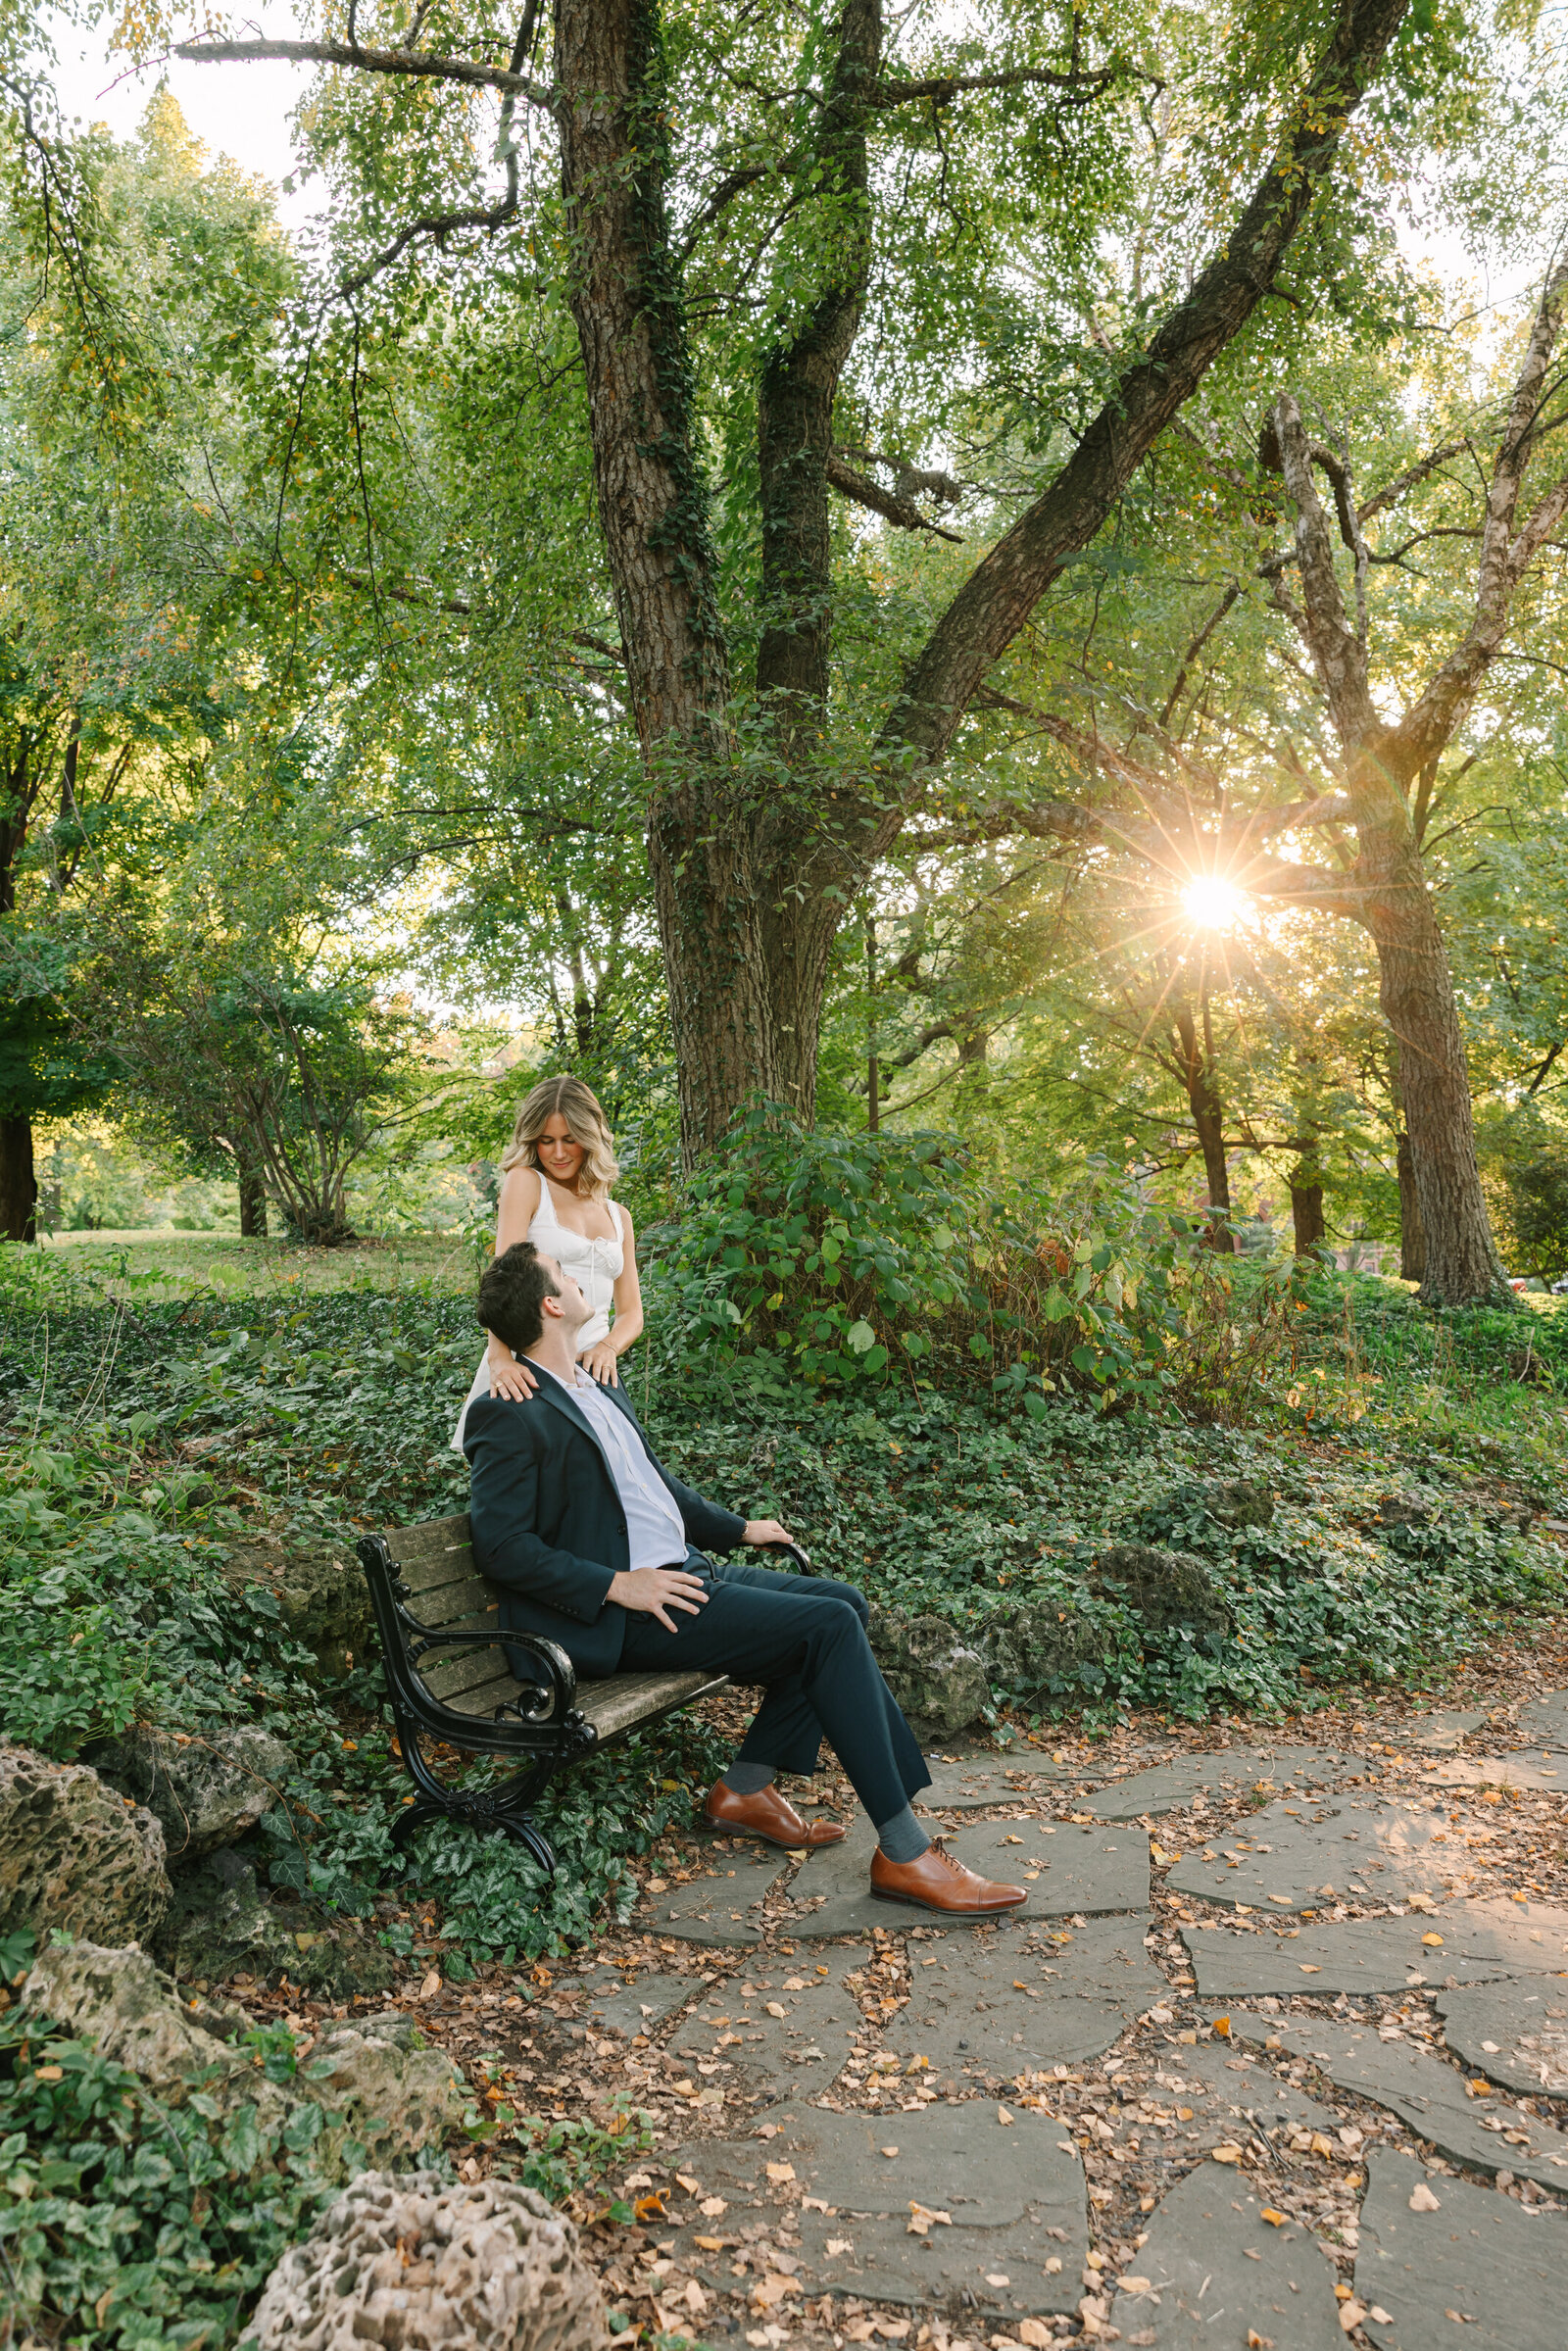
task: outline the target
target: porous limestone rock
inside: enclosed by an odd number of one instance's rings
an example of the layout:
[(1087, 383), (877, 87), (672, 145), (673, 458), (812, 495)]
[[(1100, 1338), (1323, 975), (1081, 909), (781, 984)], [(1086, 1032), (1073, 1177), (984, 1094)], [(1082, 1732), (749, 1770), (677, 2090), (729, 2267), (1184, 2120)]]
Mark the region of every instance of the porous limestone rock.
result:
[(1179, 1626), (1206, 1635), (1222, 1635), (1231, 1628), (1230, 1606), (1206, 1568), (1194, 1558), (1138, 1543), (1107, 1545), (1098, 1552), (1091, 1578), (1096, 1589), (1122, 1600), (1137, 1611), (1152, 1631)]
[(301, 2058), (297, 2074), (286, 2082), (269, 2082), (249, 2047), (235, 2042), (253, 2024), (242, 2008), (181, 1996), (173, 1983), (137, 1948), (108, 1949), (80, 1942), (42, 1951), (24, 1986), (23, 2005), (139, 2075), (161, 2096), (175, 2104), (200, 2085), (223, 2111), (247, 2102), (255, 2107), (258, 2132), (275, 2137), (306, 2104), (322, 2109), (323, 2120), (312, 2142), (314, 2162), (325, 2177), (341, 2176), (368, 2161), (390, 2163), (415, 2158), (463, 2119), (462, 2077), (441, 2050), (412, 2046), (415, 2036), (399, 2016), (334, 2025)]
[(1275, 1512), (1274, 1497), (1268, 1487), (1260, 1482), (1251, 1480), (1218, 1480), (1207, 1483), (1201, 1492), (1209, 1516), (1233, 1533), (1255, 1527), (1266, 1527), (1272, 1522)]
[(985, 1636), (985, 1655), (993, 1677), (1026, 1696), (1079, 1689), (1081, 1667), (1102, 1665), (1108, 1649), (1107, 1635), (1078, 1608), (1039, 1600), (993, 1618)]
[(893, 1695), (916, 1734), (941, 1739), (953, 1738), (976, 1719), (990, 1700), (989, 1682), (983, 1658), (949, 1621), (933, 1615), (905, 1617), (878, 1608), (873, 1610), (867, 1636)]
[(351, 1552), (304, 1544), (282, 1532), (266, 1532), (231, 1546), (224, 1563), (224, 1577), (235, 1587), (269, 1592), (276, 1602), (288, 1635), (314, 1652), (321, 1679), (339, 1681), (366, 1652), (373, 1623), (365, 1575)]
[(20, 1745), (0, 1742), (0, 1930), (30, 1929), (41, 1942), (52, 1930), (121, 1943), (151, 1938), (166, 1913), (171, 1896), (163, 1830), (155, 1815), (110, 1788), (90, 1767), (57, 1764)]
[(186, 1860), (206, 1856), (247, 1835), (276, 1802), (280, 1781), (293, 1768), (294, 1758), (282, 1741), (256, 1725), (246, 1724), (191, 1736), (138, 1725), (117, 1739), (98, 1741), (84, 1751), (84, 1760), (115, 1788), (147, 1806), (161, 1821), (170, 1856)]
[(171, 1907), (154, 1949), (161, 1964), (185, 1984), (206, 1985), (237, 1975), (271, 1983), (286, 1974), (291, 1984), (311, 1993), (338, 1999), (388, 1990), (399, 1972), (389, 1953), (353, 1919), (324, 1920), (319, 1912), (304, 1907), (287, 1910), (262, 1896), (253, 1865), (226, 1847), (175, 1880)]
[(288, 2249), (270, 2277), (244, 2341), (248, 2351), (359, 2351), (369, 2341), (389, 2351), (599, 2351), (609, 2334), (596, 2278), (580, 2255), (576, 2228), (534, 2190), (495, 2179), (452, 2186), (428, 2172), (399, 2176), (369, 2173), (359, 2177), (303, 2242)]

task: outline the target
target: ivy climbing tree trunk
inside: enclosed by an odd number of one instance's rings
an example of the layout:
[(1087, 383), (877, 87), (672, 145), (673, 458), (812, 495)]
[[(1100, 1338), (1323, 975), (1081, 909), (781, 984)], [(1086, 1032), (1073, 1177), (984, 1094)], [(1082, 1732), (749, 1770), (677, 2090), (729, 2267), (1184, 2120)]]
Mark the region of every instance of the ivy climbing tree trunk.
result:
[(889, 849), (993, 666), (1073, 556), (1094, 537), (1151, 448), (1262, 298), (1405, 11), (1407, 0), (1346, 0), (1273, 158), (1219, 252), (1117, 382), (1058, 475), (961, 586), (911, 667), (869, 773), (832, 799), (814, 772), (812, 746), (829, 691), (832, 607), (826, 475), (838, 384), (860, 319), (870, 246), (866, 120), (896, 98), (879, 84), (883, 18), (879, 0), (846, 0), (836, 19), (834, 62), (815, 120), (810, 180), (832, 203), (833, 223), (816, 298), (798, 329), (764, 358), (758, 403), (763, 571), (757, 681), (766, 758), (742, 759), (730, 729), (728, 673), (694, 428), (691, 363), (666, 200), (669, 139), (658, 0), (556, 0), (556, 75), (564, 201), (575, 260), (571, 298), (588, 388), (596, 483), (635, 717), (650, 783), (649, 849), (667, 973), (687, 1155), (712, 1143), (738, 1105), (760, 1089), (812, 1115), (821, 1004), (835, 937), (875, 858)]

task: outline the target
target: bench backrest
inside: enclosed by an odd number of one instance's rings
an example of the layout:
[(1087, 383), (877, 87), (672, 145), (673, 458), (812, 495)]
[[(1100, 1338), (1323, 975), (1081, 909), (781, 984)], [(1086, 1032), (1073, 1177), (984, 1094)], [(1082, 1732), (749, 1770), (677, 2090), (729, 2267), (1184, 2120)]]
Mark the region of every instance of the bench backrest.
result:
[(406, 1610), (433, 1632), (473, 1629), (475, 1648), (429, 1655), (421, 1662), (420, 1677), (431, 1695), (463, 1712), (482, 1712), (515, 1692), (517, 1686), (503, 1649), (485, 1639), (498, 1629), (498, 1590), (473, 1564), (468, 1517), (465, 1514), (414, 1527), (389, 1531), (383, 1539), (409, 1592)]

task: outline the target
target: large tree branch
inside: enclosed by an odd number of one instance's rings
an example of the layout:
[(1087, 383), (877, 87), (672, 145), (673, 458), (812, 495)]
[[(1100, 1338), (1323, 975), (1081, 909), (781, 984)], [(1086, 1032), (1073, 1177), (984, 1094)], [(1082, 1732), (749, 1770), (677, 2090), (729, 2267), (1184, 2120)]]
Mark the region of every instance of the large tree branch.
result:
[(396, 76), (444, 79), (476, 87), (493, 88), (553, 112), (558, 104), (559, 92), (541, 85), (516, 71), (422, 52), (367, 47), (357, 43), (272, 39), (234, 40), (203, 38), (176, 44), (172, 53), (188, 62), (246, 62), (277, 60), (318, 63)]
[(842, 495), (904, 529), (933, 533), (955, 543), (962, 544), (962, 535), (929, 519), (914, 502), (882, 489), (872, 478), (858, 471), (835, 451), (828, 454), (824, 466), (826, 481)]
[[(890, 759), (935, 760), (945, 754), (986, 674), (1018, 633), (1071, 556), (1094, 538), (1127, 480), (1272, 284), (1275, 271), (1337, 153), (1346, 122), (1380, 65), (1406, 10), (1407, 0), (1343, 0), (1333, 36), (1297, 106), (1277, 151), (1220, 254), (1202, 270), (1189, 295), (1158, 328), (1144, 359), (1129, 367), (1054, 482), (980, 563), (945, 612), (911, 668), (882, 733), (882, 748)], [(896, 838), (903, 808), (889, 807), (878, 828), (879, 848)]]
[[(1060, 91), (1075, 106), (1083, 106), (1127, 75), (1127, 69), (1115, 62), (1097, 70), (1056, 70), (1041, 67), (1003, 69), (987, 73), (941, 74), (906, 79), (881, 79), (869, 103), (882, 110), (915, 100), (928, 99), (938, 106), (947, 106), (962, 93), (1040, 87)], [(1158, 90), (1164, 84), (1147, 76)]]
[[(1379, 729), (1380, 722), (1371, 697), (1364, 630), (1349, 621), (1340, 588), (1329, 523), (1312, 475), (1316, 452), (1304, 432), (1298, 401), (1285, 393), (1270, 411), (1270, 422), (1287, 489), (1297, 511), (1295, 537), (1308, 645), (1343, 746), (1350, 753), (1359, 752)], [(1343, 472), (1338, 497), (1342, 529), (1358, 540), (1347, 476)]]
[(1517, 530), (1517, 513), (1524, 477), (1541, 437), (1543, 401), (1548, 366), (1568, 312), (1568, 249), (1563, 250), (1548, 272), (1499, 441), (1489, 487), (1472, 617), (1467, 632), (1389, 737), (1383, 755), (1396, 775), (1406, 781), (1443, 751), (1501, 646), (1508, 626), (1514, 593), (1529, 564), (1568, 512), (1568, 476), (1554, 484)]

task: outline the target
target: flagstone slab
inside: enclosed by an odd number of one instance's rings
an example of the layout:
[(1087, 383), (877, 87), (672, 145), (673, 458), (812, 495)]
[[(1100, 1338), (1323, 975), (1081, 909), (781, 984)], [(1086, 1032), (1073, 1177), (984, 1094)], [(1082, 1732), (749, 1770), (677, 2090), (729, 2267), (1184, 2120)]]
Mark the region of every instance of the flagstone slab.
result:
[[(673, 2247), (678, 2264), (723, 2293), (747, 2292), (767, 2262), (743, 2231), (789, 2218), (800, 2236), (794, 2291), (813, 2297), (826, 2291), (928, 2309), (970, 2294), (989, 2331), (1019, 2316), (1066, 2313), (1077, 2308), (1088, 2242), (1085, 2182), (1079, 2158), (1060, 2124), (1022, 2108), (1004, 2126), (996, 2102), (977, 2099), (878, 2116), (795, 2107), (774, 2110), (777, 2133), (764, 2140), (699, 2141), (681, 2150), (672, 2167), (698, 2180), (706, 2200), (723, 2199), (725, 2210), (684, 2222)], [(740, 2250), (750, 2251), (752, 2267), (739, 2280), (731, 2271)], [(922, 2234), (908, 2227), (923, 2211), (933, 2216)]]
[(1185, 2140), (1206, 2146), (1236, 2137), (1238, 2123), (1253, 2123), (1271, 2139), (1281, 2131), (1319, 2131), (1334, 2137), (1341, 2127), (1341, 2117), (1298, 2084), (1273, 2073), (1267, 2064), (1227, 2039), (1199, 2044), (1195, 2049), (1167, 2046), (1155, 2071), (1154, 2083), (1167, 2107), (1173, 2102), (1193, 2107), (1193, 2121), (1181, 2132)]
[(706, 1847), (698, 1870), (687, 1884), (670, 1884), (663, 1892), (648, 1894), (648, 1924), (654, 1934), (714, 1947), (742, 1947), (761, 1941), (760, 1923), (753, 1914), (788, 1867), (786, 1855), (769, 1849), (762, 1858), (739, 1849), (726, 1853)]
[(1489, 1986), (1441, 1992), (1435, 2002), (1449, 2045), (1473, 2071), (1522, 2092), (1568, 2097), (1568, 1978), (1553, 1985), (1535, 1981), (1510, 1981)]
[(1028, 2068), (1079, 2063), (1104, 2052), (1168, 1987), (1144, 1947), (1148, 1917), (1089, 1919), (1083, 1927), (1052, 1930), (1009, 1923), (989, 1935), (939, 1930), (923, 1947), (911, 1944), (908, 2003), (887, 2029), (888, 2043), (906, 2057), (923, 2056), (940, 2075), (1005, 2080)]
[(777, 2096), (805, 2097), (827, 2087), (841, 2073), (863, 2023), (857, 2001), (843, 1981), (849, 1972), (865, 1964), (871, 1951), (864, 1946), (832, 1949), (826, 1957), (826, 1975), (816, 1975), (816, 1963), (769, 1959), (768, 1966), (711, 1987), (669, 2041), (672, 2052), (699, 2065), (717, 2063), (724, 2071), (707, 2078), (727, 2087), (736, 2074), (744, 2086), (759, 2086)]
[(1450, 1987), (1520, 1975), (1554, 1975), (1568, 1971), (1568, 1908), (1478, 1899), (1444, 1911), (1402, 1917), (1347, 1921), (1278, 1933), (1266, 1926), (1241, 1933), (1222, 1927), (1184, 1927), (1183, 1939), (1195, 1963), (1199, 1993), (1204, 1997), (1381, 1992), (1427, 1984)]
[(1521, 1708), (1518, 1718), (1518, 1728), (1533, 1744), (1559, 1752), (1568, 1752), (1568, 1690), (1553, 1692)]
[[(1531, 2212), (1505, 2195), (1441, 2174), (1430, 2179), (1418, 2160), (1392, 2151), (1372, 2150), (1368, 2189), (1361, 2208), (1354, 2278), (1357, 2301), (1388, 2316), (1364, 2320), (1365, 2333), (1382, 2351), (1561, 2351), (1568, 2301), (1568, 2215)], [(1411, 2210), (1410, 2197), (1420, 2188), (1436, 2200), (1436, 2210)]]
[(590, 1991), (586, 2014), (588, 2022), (630, 2037), (640, 2033), (655, 2033), (666, 2018), (684, 2005), (697, 1987), (694, 1978), (654, 1974), (627, 1980), (611, 1979)]
[(1263, 2219), (1264, 2201), (1233, 2168), (1205, 2162), (1163, 2196), (1149, 2223), (1149, 2238), (1126, 2269), (1109, 2317), (1123, 2343), (1163, 2351), (1243, 2351), (1264, 2340), (1280, 2351), (1339, 2351), (1345, 2340), (1337, 2315), (1334, 2269), (1312, 2235), (1293, 2218), (1276, 2227)]
[(1480, 1728), (1489, 1719), (1486, 1709), (1469, 1710), (1435, 1710), (1406, 1722), (1399, 1730), (1398, 1740), (1403, 1746), (1426, 1752), (1450, 1752), (1458, 1747), (1469, 1735)]
[(1291, 1786), (1338, 1788), (1373, 1780), (1380, 1769), (1371, 1759), (1340, 1750), (1278, 1746), (1235, 1746), (1204, 1753), (1190, 1753), (1103, 1788), (1085, 1803), (1101, 1820), (1125, 1821), (1187, 1809), (1199, 1794), (1213, 1800), (1231, 1799), (1260, 1788), (1283, 1790)]
[(1502, 2169), (1568, 2194), (1568, 2137), (1489, 2090), (1473, 2097), (1462, 2073), (1440, 2056), (1405, 2039), (1382, 2039), (1374, 2024), (1313, 2019), (1303, 2030), (1256, 2017), (1232, 2015), (1231, 2033), (1313, 2061), (1336, 2084), (1390, 2110), (1446, 2158), (1491, 2174)]
[(1427, 1786), (1492, 1787), (1559, 1793), (1568, 1792), (1568, 1756), (1556, 1763), (1537, 1762), (1526, 1754), (1503, 1757), (1461, 1757), (1444, 1762), (1423, 1776)]
[(1446, 1814), (1412, 1801), (1302, 1797), (1270, 1805), (1213, 1840), (1203, 1851), (1185, 1853), (1169, 1874), (1169, 1888), (1219, 1904), (1289, 1911), (1318, 1908), (1332, 1899), (1400, 1902), (1415, 1894), (1439, 1898), (1459, 1887), (1469, 1871), (1466, 1847), (1450, 1840)]
[(1074, 1777), (1063, 1767), (1042, 1760), (1015, 1763), (992, 1754), (986, 1757), (931, 1760), (932, 1782), (918, 1799), (922, 1808), (934, 1811), (969, 1810), (1036, 1800), (1050, 1787)]
[[(974, 1825), (944, 1840), (957, 1859), (991, 1879), (1024, 1885), (1027, 1899), (1012, 1917), (1049, 1917), (1145, 1911), (1149, 1902), (1149, 1840), (1145, 1833), (1119, 1828), (1021, 1820)], [(934, 1914), (875, 1897), (869, 1889), (869, 1861), (875, 1845), (874, 1832), (861, 1821), (843, 1843), (810, 1854), (791, 1886), (790, 1934), (813, 1939), (865, 1933), (877, 1928), (896, 1933), (932, 1919)]]

